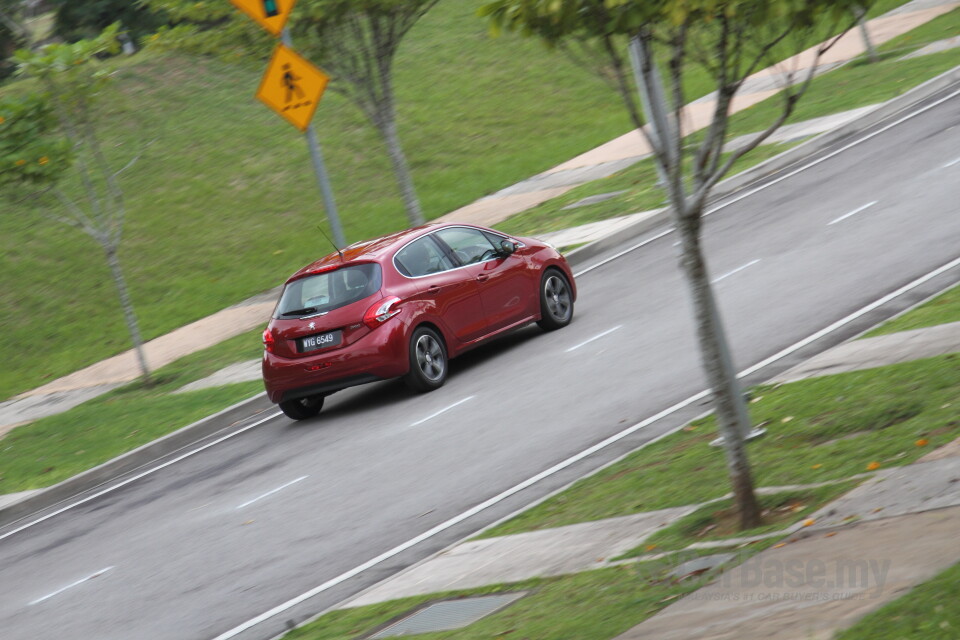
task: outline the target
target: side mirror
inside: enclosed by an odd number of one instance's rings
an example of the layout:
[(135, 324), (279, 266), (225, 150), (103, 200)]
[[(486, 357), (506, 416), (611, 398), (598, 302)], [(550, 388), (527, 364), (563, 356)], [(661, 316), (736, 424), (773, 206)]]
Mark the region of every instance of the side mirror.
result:
[(500, 244), (500, 253), (504, 256), (508, 256), (514, 253), (517, 249), (517, 245), (512, 241), (507, 239), (503, 239)]

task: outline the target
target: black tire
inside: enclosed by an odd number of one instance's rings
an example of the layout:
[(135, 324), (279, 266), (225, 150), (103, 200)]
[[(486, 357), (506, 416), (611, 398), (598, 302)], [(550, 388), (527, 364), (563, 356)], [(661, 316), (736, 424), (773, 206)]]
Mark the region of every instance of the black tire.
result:
[(288, 417), (295, 420), (305, 420), (317, 416), (320, 412), (323, 406), (325, 397), (321, 395), (279, 402), (279, 406), (282, 412)]
[(544, 331), (550, 331), (562, 328), (570, 323), (573, 316), (574, 305), (572, 291), (566, 276), (556, 269), (548, 269), (541, 280), (540, 291), (541, 319), (537, 323)]
[(410, 370), (404, 378), (406, 385), (413, 390), (420, 393), (431, 391), (440, 387), (444, 384), (448, 373), (448, 361), (447, 352), (443, 339), (437, 332), (430, 328), (421, 326), (414, 331), (410, 341), (409, 348)]

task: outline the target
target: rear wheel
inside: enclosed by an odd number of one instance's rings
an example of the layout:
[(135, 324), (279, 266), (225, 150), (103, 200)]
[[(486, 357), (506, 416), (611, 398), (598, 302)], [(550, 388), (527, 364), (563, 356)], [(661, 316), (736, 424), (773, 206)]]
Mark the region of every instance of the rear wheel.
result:
[(279, 402), (279, 406), (282, 412), (291, 419), (298, 420), (308, 419), (317, 416), (322, 409), (325, 396), (319, 395)]
[(447, 352), (443, 340), (437, 332), (427, 327), (419, 327), (414, 332), (411, 338), (409, 349), (410, 369), (404, 380), (408, 387), (418, 392), (425, 392), (434, 390), (443, 385), (447, 376), (448, 368)]
[(557, 270), (550, 269), (545, 274), (542, 280), (540, 289), (541, 319), (538, 323), (541, 328), (548, 331), (559, 329), (571, 323), (573, 312), (573, 298), (570, 286), (565, 276)]

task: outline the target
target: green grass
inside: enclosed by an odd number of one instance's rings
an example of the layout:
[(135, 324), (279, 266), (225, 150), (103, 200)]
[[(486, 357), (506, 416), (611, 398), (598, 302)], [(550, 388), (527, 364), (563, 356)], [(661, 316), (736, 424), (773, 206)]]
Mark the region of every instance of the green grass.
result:
[[(801, 381), (776, 387), (757, 387), (750, 409), (755, 423), (766, 422), (767, 435), (750, 443), (747, 448), (757, 487), (805, 484), (841, 479), (865, 472), (872, 461), (884, 466), (908, 464), (936, 446), (944, 445), (960, 435), (960, 422), (957, 418), (957, 399), (960, 395), (960, 356), (954, 354), (902, 364)], [(703, 502), (720, 497), (730, 490), (722, 450), (707, 446), (716, 432), (712, 416), (693, 423), (676, 434), (637, 451), (552, 498), (483, 534), (490, 537)], [(921, 438), (929, 441), (925, 447), (915, 445)]]
[(960, 321), (960, 284), (933, 299), (867, 333), (862, 337), (871, 337), (954, 322)]
[(203, 351), (193, 354), (157, 371), (155, 386), (148, 388), (136, 383), (121, 388), (65, 412), (16, 428), (0, 440), (0, 494), (46, 487), (86, 470), (263, 391), (262, 381), (255, 381), (173, 395), (173, 391), (192, 381), (200, 379), (227, 365), (256, 358), (262, 351), (258, 331), (241, 335)]
[[(137, 132), (152, 142), (142, 160), (123, 176), (128, 212), (121, 257), (145, 338), (153, 338), (266, 289), (329, 248), (314, 227), (326, 222), (303, 137), (252, 98), (262, 70), (188, 57), (145, 53), (116, 62), (119, 96), (106, 102), (107, 146), (123, 155)], [(491, 40), (485, 23), (473, 14), (483, 0), (442, 0), (408, 35), (398, 53), (395, 76), (400, 133), (427, 216), (436, 217), (574, 156), (631, 129), (617, 95), (601, 81), (537, 41), (508, 35)], [(127, 349), (130, 343), (98, 245), (77, 230), (44, 221), (35, 209), (22, 205), (0, 220), (0, 355), (8, 365), (0, 372), (0, 398), (5, 398)], [(407, 226), (382, 142), (354, 107), (329, 90), (314, 118), (348, 239), (357, 240)], [(692, 73), (687, 89), (690, 100), (710, 90), (704, 73)], [(903, 0), (885, 0), (877, 11), (901, 4)], [(23, 91), (24, 84), (11, 83), (1, 91)]]
[(916, 638), (927, 640), (955, 640), (960, 632), (960, 607), (956, 606), (960, 599), (960, 563), (941, 573), (931, 580), (915, 587), (907, 594), (869, 614), (850, 628), (838, 634), (835, 640), (910, 640)]
[(419, 640), (488, 640), (498, 638), (549, 640), (608, 640), (642, 621), (666, 606), (677, 597), (702, 585), (704, 580), (674, 581), (651, 575), (635, 564), (546, 579), (540, 579), (506, 585), (497, 585), (479, 589), (403, 599), (359, 608), (334, 611), (284, 636), (285, 640), (353, 640), (429, 601), (471, 595), (528, 590), (529, 594), (508, 607), (461, 630), (413, 635)]
[[(262, 71), (198, 58), (145, 53), (119, 61), (116, 86), (121, 96), (105, 104), (112, 133), (106, 134), (107, 147), (125, 141), (137, 130), (154, 143), (122, 180), (129, 211), (120, 254), (146, 338), (158, 336), (273, 286), (302, 265), (330, 250), (314, 226), (326, 220), (303, 137), (253, 98)], [(537, 41), (506, 35), (494, 41), (474, 12), (481, 0), (443, 0), (412, 30), (399, 50), (396, 66), (399, 130), (427, 216), (436, 217), (583, 152), (630, 129), (616, 95), (599, 80)], [(0, 218), (0, 353), (7, 364), (0, 373), (0, 398), (5, 398), (128, 348), (130, 344), (99, 246), (76, 229), (44, 221), (37, 212), (21, 205)], [(314, 119), (348, 240), (358, 240), (407, 226), (383, 144), (355, 107), (333, 91), (327, 92)], [(20, 91), (16, 82), (2, 90)]]
[(668, 550), (681, 550), (693, 543), (762, 535), (780, 531), (807, 518), (820, 508), (855, 487), (860, 481), (848, 481), (810, 489), (801, 489), (757, 496), (763, 516), (763, 525), (750, 529), (740, 531), (738, 514), (732, 499), (725, 499), (705, 505), (696, 511), (680, 519), (649, 537), (643, 545), (627, 552), (618, 559), (640, 556), (652, 552), (656, 553)]
[(936, 41), (953, 37), (960, 34), (960, 8), (956, 8), (910, 31), (879, 46), (877, 52), (886, 53), (894, 53), (898, 55), (903, 55)]

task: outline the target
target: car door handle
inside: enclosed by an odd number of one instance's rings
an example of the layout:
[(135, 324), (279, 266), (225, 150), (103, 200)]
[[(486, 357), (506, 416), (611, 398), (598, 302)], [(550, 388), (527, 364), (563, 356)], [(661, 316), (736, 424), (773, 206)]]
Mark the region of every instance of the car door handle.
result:
[(489, 276), (485, 274), (479, 274), (476, 279), (480, 282), (484, 282), (488, 280)]
[(441, 288), (440, 286), (436, 285), (431, 285), (428, 289), (428, 294), (436, 294), (440, 292)]

